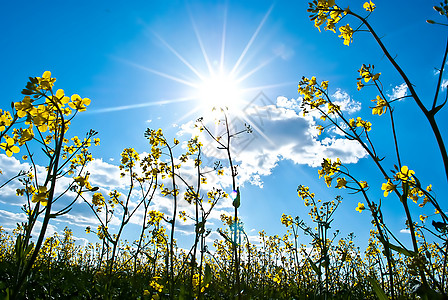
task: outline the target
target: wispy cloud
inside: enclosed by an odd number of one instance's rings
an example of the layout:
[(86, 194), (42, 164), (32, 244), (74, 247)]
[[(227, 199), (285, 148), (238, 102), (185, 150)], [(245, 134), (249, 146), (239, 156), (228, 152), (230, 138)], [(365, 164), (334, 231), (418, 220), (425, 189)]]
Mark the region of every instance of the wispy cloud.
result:
[[(255, 124), (253, 134), (242, 134), (234, 138), (231, 150), (234, 160), (239, 163), (238, 172), (240, 184), (247, 183), (258, 186), (263, 188), (263, 176), (268, 176), (281, 160), (290, 160), (295, 164), (302, 164), (315, 167), (320, 165), (323, 158), (340, 159), (345, 163), (355, 163), (366, 155), (364, 149), (357, 143), (346, 139), (333, 133), (321, 139), (317, 136), (315, 126), (318, 115), (303, 117), (300, 111), (300, 100), (278, 97), (275, 105), (256, 106), (246, 110), (244, 118), (237, 118), (233, 121), (240, 124), (233, 124), (234, 128), (243, 128), (242, 120), (249, 121), (250, 124)], [(349, 95), (341, 90), (337, 90), (334, 96), (338, 105), (340, 105), (342, 110), (349, 114), (360, 110), (361, 105), (349, 97)], [(213, 151), (203, 150), (208, 156), (225, 161), (224, 151), (218, 151), (213, 143), (206, 135), (202, 135), (203, 145), (211, 147)], [(187, 126), (181, 126), (183, 134), (198, 135), (190, 122)], [(216, 133), (220, 132), (210, 119), (208, 124)]]
[(392, 100), (395, 99), (399, 99), (405, 97), (407, 94), (407, 87), (406, 83), (403, 83), (399, 85), (394, 87), (391, 94), (387, 94)]
[(448, 84), (448, 79), (443, 79), (441, 85), (441, 90), (443, 91), (447, 90)]

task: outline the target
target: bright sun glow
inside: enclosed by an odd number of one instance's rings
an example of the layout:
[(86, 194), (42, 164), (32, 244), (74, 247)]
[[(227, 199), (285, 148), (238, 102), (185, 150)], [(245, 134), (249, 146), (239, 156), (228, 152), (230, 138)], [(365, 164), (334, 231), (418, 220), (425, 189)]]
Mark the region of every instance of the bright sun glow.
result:
[(214, 74), (207, 78), (204, 78), (197, 88), (198, 98), (201, 102), (201, 106), (209, 108), (216, 107), (222, 107), (235, 108), (239, 106), (243, 100), (242, 97), (242, 89), (239, 85), (237, 80), (233, 78), (230, 74), (222, 73), (218, 74)]
[(227, 108), (237, 115), (241, 113), (241, 109), (245, 107), (256, 95), (254, 92), (258, 93), (263, 90), (283, 85), (285, 84), (265, 85), (248, 87), (246, 80), (266, 66), (280, 55), (276, 54), (269, 58), (257, 63), (253, 68), (246, 69), (247, 65), (246, 56), (271, 12), (273, 7), (272, 5), (262, 19), (235, 62), (230, 63), (225, 59), (227, 56), (226, 52), (227, 18), (227, 9), (224, 10), (224, 20), (222, 29), (221, 44), (218, 50), (220, 57), (210, 57), (205, 47), (194, 19), (191, 18), (192, 26), (206, 66), (208, 70), (201, 69), (199, 64), (193, 64), (160, 36), (153, 32), (158, 41), (195, 75), (192, 79), (189, 74), (183, 74), (179, 76), (174, 75), (137, 64), (124, 60), (123, 61), (134, 66), (174, 82), (179, 83), (189, 88), (184, 96), (145, 103), (126, 105), (99, 110), (96, 112), (122, 111), (122, 110), (167, 104), (171, 104), (189, 101), (194, 102), (193, 109), (186, 111), (179, 122), (187, 119), (194, 115), (209, 113), (214, 108)]

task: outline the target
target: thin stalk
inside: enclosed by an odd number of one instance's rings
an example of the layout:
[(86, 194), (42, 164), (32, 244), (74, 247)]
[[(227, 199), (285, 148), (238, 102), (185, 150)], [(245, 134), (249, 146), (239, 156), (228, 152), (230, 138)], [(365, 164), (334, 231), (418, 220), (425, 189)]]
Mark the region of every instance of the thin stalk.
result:
[[(418, 96), (412, 84), (407, 76), (395, 60), (390, 54), (385, 46), (379, 37), (371, 26), (366, 19), (353, 12), (348, 9), (348, 14), (352, 15), (360, 20), (364, 24), (365, 24), (369, 31), (371, 33), (385, 55), (394, 67), (398, 72), (405, 82), (415, 102), (424, 114), (428, 120), (430, 124), (437, 141), (439, 148), (443, 161), (445, 170), (445, 174), (448, 182), (448, 156), (444, 142), (441, 134), (437, 124), (434, 117), (435, 114), (433, 110), (429, 111), (424, 105)], [(444, 60), (445, 62), (448, 49), (445, 52)], [(438, 100), (436, 97), (434, 101)], [(448, 46), (448, 40), (447, 42), (447, 48)]]

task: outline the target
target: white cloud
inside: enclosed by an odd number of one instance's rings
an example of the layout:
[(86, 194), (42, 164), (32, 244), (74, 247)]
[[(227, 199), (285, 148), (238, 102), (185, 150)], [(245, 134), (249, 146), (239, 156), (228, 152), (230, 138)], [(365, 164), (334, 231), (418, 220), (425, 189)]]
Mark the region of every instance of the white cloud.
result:
[[(251, 124), (254, 130), (251, 134), (244, 133), (233, 137), (231, 151), (234, 164), (238, 166), (238, 181), (240, 185), (247, 183), (263, 187), (262, 176), (269, 176), (280, 160), (289, 160), (296, 164), (305, 164), (315, 167), (320, 165), (324, 157), (333, 159), (340, 158), (343, 163), (355, 163), (366, 154), (364, 150), (357, 142), (348, 140), (333, 133), (329, 136), (322, 139), (318, 139), (315, 128), (317, 115), (302, 117), (299, 108), (299, 100), (289, 99), (285, 97), (277, 97), (277, 105), (258, 106), (254, 105), (244, 111), (244, 116), (233, 119), (232, 132), (244, 129), (243, 123)], [(359, 111), (361, 107), (359, 103), (353, 100), (343, 90), (337, 90), (334, 96), (338, 105), (348, 114)], [(204, 145), (204, 152), (210, 157), (227, 162), (226, 152), (216, 148), (216, 143), (211, 142), (209, 137), (202, 132), (200, 136)], [(181, 135), (198, 135), (197, 129), (194, 129), (191, 122), (182, 126)], [(222, 134), (225, 130), (212, 123), (205, 123), (214, 134)]]
[(274, 54), (284, 60), (289, 60), (294, 54), (294, 50), (284, 44), (278, 44), (273, 50)]
[(277, 101), (276, 106), (279, 107), (293, 110), (298, 111), (300, 108), (300, 104), (298, 100), (294, 99), (289, 99), (283, 96), (279, 96), (278, 98), (277, 96)]
[[(0, 218), (2, 221), (2, 225), (6, 231), (10, 231), (16, 228), (18, 223), (25, 222), (27, 219), (25, 213), (15, 213), (8, 211), (4, 210), (0, 210)], [(35, 224), (31, 233), (33, 237), (37, 237), (39, 234), (42, 226), (42, 222), (38, 219)], [(57, 231), (57, 227), (52, 224), (48, 224), (45, 236), (48, 237), (52, 235)]]
[(390, 98), (395, 99), (397, 99), (405, 97), (407, 94), (407, 87), (406, 83), (403, 83), (399, 85), (394, 87), (392, 90), (392, 94), (387, 94)]
[(337, 89), (335, 93), (331, 96), (335, 99), (334, 104), (338, 105), (342, 111), (343, 111), (350, 114), (357, 112), (361, 110), (361, 103), (354, 100), (344, 91), (340, 90), (342, 89)]
[(111, 189), (115, 189), (124, 188), (125, 186), (124, 180), (120, 179), (120, 171), (118, 166), (104, 162), (101, 157), (97, 159), (95, 159), (87, 165), (86, 170), (90, 173), (89, 180), (92, 186), (99, 186), (105, 188)]
[(448, 85), (448, 79), (443, 79), (441, 85), (441, 90), (444, 91), (447, 89)]
[[(244, 123), (251, 124), (254, 130), (252, 134), (243, 133), (233, 137), (231, 151), (234, 165), (238, 165), (238, 185), (251, 184), (263, 188), (263, 176), (268, 176), (281, 160), (288, 160), (295, 164), (306, 164), (314, 167), (320, 165), (323, 158), (328, 157), (332, 159), (339, 158), (345, 163), (355, 163), (366, 154), (356, 142), (350, 141), (333, 133), (329, 133), (322, 139), (318, 138), (315, 127), (318, 116), (313, 114), (302, 117), (300, 110), (300, 99), (290, 99), (278, 96), (276, 105), (251, 106), (240, 116), (231, 121), (232, 133), (244, 128)], [(90, 185), (99, 187), (99, 191), (106, 195), (110, 190), (116, 189), (123, 193), (123, 200), (129, 188), (127, 178), (121, 178), (119, 167), (98, 158), (88, 164), (85, 170), (90, 172)], [(216, 176), (214, 171), (207, 174), (207, 184), (201, 186), (204, 194), (214, 186), (223, 188), (227, 191), (232, 184), (226, 151), (218, 149), (218, 145), (202, 132), (200, 137), (203, 144), (203, 166), (211, 168), (216, 160), (221, 160), (226, 176)], [(69, 214), (56, 220), (72, 225), (84, 227), (98, 223), (86, 205), (80, 200)], [(231, 198), (220, 200), (209, 215), (207, 225), (214, 228), (222, 213), (231, 213), (233, 209)], [(16, 159), (0, 155), (0, 165), (6, 176), (11, 176), (21, 169), (29, 169), (29, 165), (22, 163)], [(345, 112), (352, 113), (360, 110), (360, 104), (352, 100), (347, 93), (337, 90), (333, 96)], [(149, 209), (161, 211), (171, 218), (173, 209), (173, 201), (171, 197), (162, 197), (158, 195), (153, 198)], [(191, 185), (196, 182), (197, 171), (190, 159), (182, 168), (182, 175)], [(187, 138), (199, 134), (192, 121), (181, 125), (179, 135)], [(189, 216), (194, 216), (194, 206), (185, 202), (180, 193), (178, 204), (178, 211), (185, 210)], [(10, 203), (6, 196), (11, 197), (15, 194), (15, 186), (11, 185), (2, 189), (2, 196), (0, 200), (4, 203)], [(194, 226), (190, 220), (186, 223), (178, 222), (180, 226), (178, 232), (183, 235), (194, 232)], [(214, 125), (210, 119), (207, 127), (217, 136), (226, 132), (221, 125)], [(143, 210), (141, 206), (129, 223), (140, 225), (143, 219)], [(121, 208), (116, 208), (116, 214), (110, 224), (112, 228), (120, 223)], [(135, 208), (139, 200), (137, 194), (132, 194), (129, 209)], [(61, 188), (70, 184), (71, 178), (63, 178)], [(17, 220), (21, 215), (9, 215), (8, 218)], [(38, 167), (40, 172), (45, 172), (44, 167)], [(91, 195), (86, 192), (85, 196), (89, 199)], [(64, 199), (59, 205), (64, 205)], [(185, 142), (182, 147), (186, 147)]]

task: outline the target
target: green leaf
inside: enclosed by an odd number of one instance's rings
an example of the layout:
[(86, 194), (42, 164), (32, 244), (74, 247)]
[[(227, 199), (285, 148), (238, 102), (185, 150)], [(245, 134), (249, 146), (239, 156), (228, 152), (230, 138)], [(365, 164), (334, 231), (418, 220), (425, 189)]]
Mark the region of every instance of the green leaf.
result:
[(30, 243), (25, 250), (25, 255), (28, 255), (34, 247), (34, 243)]
[(239, 208), (240, 204), (240, 194), (239, 187), (237, 187), (237, 194), (233, 202), (233, 206), (236, 208)]
[(413, 251), (394, 245), (386, 241), (379, 236), (378, 237), (378, 238), (384, 246), (386, 246), (391, 249), (395, 251), (405, 255), (411, 257), (415, 256), (417, 253)]
[(372, 286), (377, 296), (380, 300), (388, 300), (388, 298), (385, 293), (384, 291), (379, 284), (375, 278), (371, 276), (370, 276), (366, 278)]
[(207, 262), (205, 266), (204, 284), (205, 285), (209, 284), (211, 282), (212, 276), (211, 268), (209, 264)]
[(23, 89), (21, 93), (24, 95), (32, 95), (33, 93), (34, 92), (27, 89)]
[(227, 241), (233, 244), (235, 243), (222, 231), (220, 230), (222, 229), (218, 228), (218, 233)]
[(317, 275), (321, 275), (321, 271), (312, 260), (308, 258), (309, 263), (310, 261), (311, 266)]
[(10, 298), (10, 289), (9, 287), (7, 288), (6, 289), (1, 291), (0, 294), (0, 300), (9, 300)]

